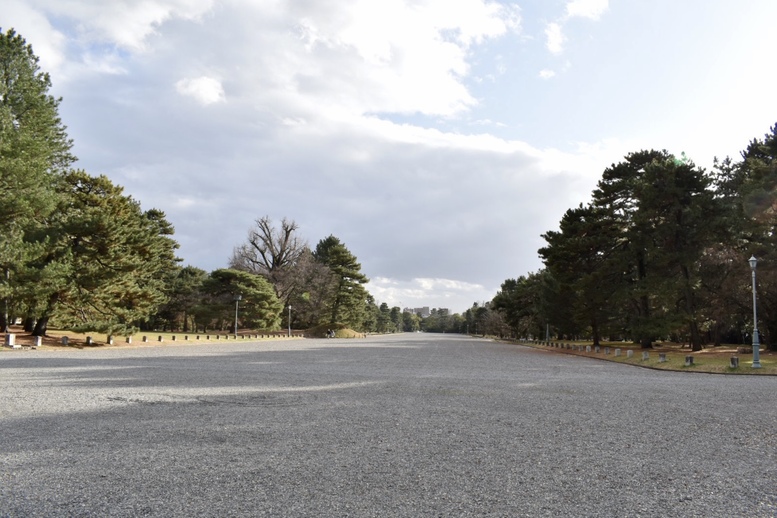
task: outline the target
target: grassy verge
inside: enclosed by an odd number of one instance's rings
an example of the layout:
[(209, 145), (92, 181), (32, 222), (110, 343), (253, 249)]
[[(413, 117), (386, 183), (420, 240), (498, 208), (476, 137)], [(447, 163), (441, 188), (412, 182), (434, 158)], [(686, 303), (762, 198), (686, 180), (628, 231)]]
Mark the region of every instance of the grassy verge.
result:
[[(752, 354), (738, 354), (736, 346), (726, 346), (706, 348), (701, 351), (692, 352), (681, 344), (662, 343), (651, 349), (642, 349), (637, 345), (618, 342), (602, 343), (597, 354), (591, 342), (575, 341), (552, 342), (548, 343), (540, 342), (519, 341), (518, 343), (540, 349), (566, 354), (589, 357), (648, 368), (675, 371), (732, 374), (765, 375), (777, 375), (777, 353), (761, 350), (760, 355), (761, 368), (752, 368)], [(731, 356), (738, 357), (740, 365), (736, 368), (731, 368)], [(688, 357), (692, 358), (692, 364), (688, 364), (686, 360)], [(643, 360), (643, 352), (647, 352), (648, 358)], [(591, 352), (587, 352), (587, 346), (591, 346)], [(631, 350), (631, 358), (627, 352)], [(616, 350), (621, 352), (616, 356)], [(665, 360), (661, 359), (662, 354)]]

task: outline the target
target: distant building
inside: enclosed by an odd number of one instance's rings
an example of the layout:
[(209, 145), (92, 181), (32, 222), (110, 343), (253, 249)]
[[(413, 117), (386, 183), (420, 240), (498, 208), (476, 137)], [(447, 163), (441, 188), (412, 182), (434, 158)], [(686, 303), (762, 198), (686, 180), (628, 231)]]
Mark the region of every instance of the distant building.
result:
[[(431, 316), (432, 310), (428, 307), (414, 308), (404, 308), (402, 312), (412, 313), (424, 318)], [(436, 314), (440, 316), (450, 316), (451, 314), (449, 308), (435, 308)]]
[(423, 318), (430, 317), (431, 313), (430, 307), (423, 307), (421, 308), (415, 308), (413, 309), (413, 313), (422, 317)]

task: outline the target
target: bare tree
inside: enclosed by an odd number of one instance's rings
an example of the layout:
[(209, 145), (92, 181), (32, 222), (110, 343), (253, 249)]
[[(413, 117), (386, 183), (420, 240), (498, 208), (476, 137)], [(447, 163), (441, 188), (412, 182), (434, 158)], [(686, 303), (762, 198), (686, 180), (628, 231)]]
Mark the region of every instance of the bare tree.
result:
[(303, 253), (307, 248), (307, 243), (297, 236), (298, 226), (295, 221), (283, 218), (279, 227), (275, 227), (268, 215), (256, 220), (254, 227), (249, 230), (247, 242), (235, 248), (229, 263), (230, 267), (236, 269), (263, 276), (273, 285), (277, 295), (284, 304), (288, 304), (289, 298), (298, 283), (294, 274), (295, 266)]
[(230, 267), (249, 272), (269, 276), (294, 264), (307, 245), (296, 233), (299, 228), (295, 221), (283, 218), (279, 229), (275, 227), (268, 215), (256, 220), (254, 227), (249, 230), (247, 243), (235, 248), (230, 263)]

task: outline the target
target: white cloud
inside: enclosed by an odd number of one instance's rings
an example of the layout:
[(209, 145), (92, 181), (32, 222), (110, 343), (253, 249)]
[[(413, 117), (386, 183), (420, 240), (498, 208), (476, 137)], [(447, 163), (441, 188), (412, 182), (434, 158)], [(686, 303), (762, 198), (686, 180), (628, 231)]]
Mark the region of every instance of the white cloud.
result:
[(575, 17), (582, 17), (594, 20), (598, 20), (601, 16), (608, 8), (608, 0), (571, 0), (566, 7), (566, 15), (568, 18)]
[(368, 288), (378, 302), (386, 302), (389, 306), (408, 307), (445, 307), (453, 313), (462, 313), (474, 303), (489, 300), (493, 297), (494, 293), (492, 289), (487, 289), (481, 285), (448, 279), (430, 278), (416, 278), (408, 281), (404, 281), (383, 277), (378, 277), (370, 281)]
[(225, 101), (225, 94), (221, 82), (217, 79), (205, 76), (195, 78), (180, 79), (175, 85), (178, 92), (183, 95), (189, 96), (193, 98), (203, 105), (207, 105)]
[(543, 79), (548, 79), (552, 78), (556, 75), (555, 71), (548, 69), (544, 69), (539, 72), (539, 77)]
[(557, 23), (553, 22), (547, 24), (545, 31), (546, 39), (546, 47), (552, 54), (560, 54), (563, 50), (563, 45), (566, 39), (563, 33), (562, 26)]
[(14, 21), (8, 25), (3, 24), (2, 28), (4, 32), (11, 28), (24, 37), (28, 43), (34, 42), (33, 50), (40, 60), (40, 64), (42, 68), (52, 74), (56, 74), (66, 59), (65, 51), (66, 37), (61, 31), (55, 29), (51, 24), (44, 13), (37, 9), (25, 0), (6, 0), (3, 4), (3, 20)]
[(146, 50), (147, 40), (162, 24), (172, 19), (197, 20), (212, 8), (214, 0), (148, 0), (141, 2), (130, 0), (113, 0), (109, 2), (74, 0), (32, 0), (32, 4), (53, 14), (75, 20), (81, 42), (88, 46), (97, 43), (105, 43), (133, 51)]

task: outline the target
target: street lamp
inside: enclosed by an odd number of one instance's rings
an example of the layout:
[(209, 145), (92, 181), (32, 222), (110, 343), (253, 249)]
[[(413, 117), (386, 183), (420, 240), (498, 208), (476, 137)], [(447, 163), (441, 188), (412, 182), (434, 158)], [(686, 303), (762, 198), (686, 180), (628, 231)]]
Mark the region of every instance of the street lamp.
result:
[(292, 307), (289, 303), (288, 308), (288, 336), (291, 337), (291, 311)]
[(761, 368), (761, 365), (759, 356), (760, 352), (759, 349), (760, 347), (759, 334), (757, 326), (756, 292), (756, 271), (757, 259), (753, 256), (750, 257), (749, 262), (751, 268), (752, 274), (753, 309), (754, 320), (752, 345), (753, 353), (753, 359), (752, 368)]
[(237, 293), (234, 297), (235, 303), (235, 314), (234, 333), (236, 337), (238, 333), (238, 312), (239, 302), (242, 298), (242, 295), (238, 294)]

